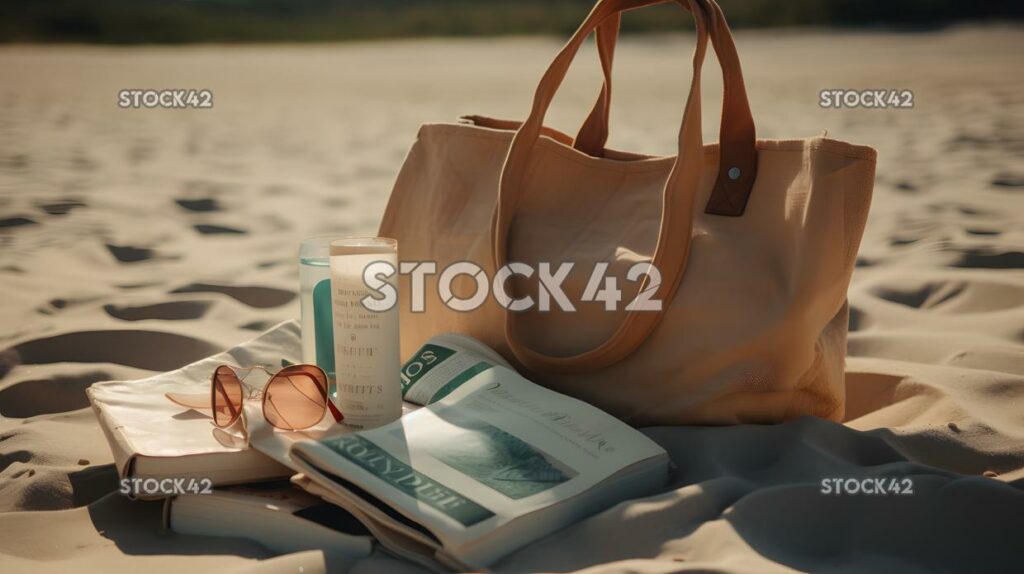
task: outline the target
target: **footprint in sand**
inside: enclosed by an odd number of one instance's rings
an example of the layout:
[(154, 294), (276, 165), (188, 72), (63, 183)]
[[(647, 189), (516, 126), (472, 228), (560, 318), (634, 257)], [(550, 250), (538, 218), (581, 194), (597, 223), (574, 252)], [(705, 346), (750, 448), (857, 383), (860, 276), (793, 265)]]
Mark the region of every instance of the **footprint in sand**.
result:
[(9, 228), (20, 227), (28, 225), (36, 225), (38, 222), (30, 218), (24, 217), (10, 217), (12, 218), (0, 219), (0, 229), (5, 228)]
[(952, 263), (952, 267), (991, 269), (1024, 269), (1024, 252), (1016, 251), (1002, 251), (987, 249), (969, 249), (963, 251), (960, 257)]
[(997, 236), (1001, 235), (1002, 231), (993, 229), (969, 228), (965, 228), (965, 232), (971, 235), (980, 236)]
[(110, 304), (104, 306), (105, 312), (112, 317), (127, 321), (136, 321), (153, 319), (162, 320), (188, 320), (202, 318), (213, 304), (207, 301), (175, 301), (141, 306), (121, 306)]
[(152, 249), (129, 246), (121, 246), (110, 244), (106, 244), (107, 248), (114, 257), (121, 263), (134, 263), (149, 260), (153, 258), (154, 253)]
[(906, 283), (899, 285), (880, 285), (870, 289), (870, 293), (879, 298), (911, 308), (951, 314), (991, 312), (1014, 308), (1024, 305), (1024, 289), (1013, 284), (988, 281), (966, 281), (942, 280), (914, 284)]
[(68, 214), (71, 211), (76, 208), (88, 206), (83, 202), (72, 200), (65, 200), (51, 203), (39, 204), (38, 207), (46, 213), (50, 215), (60, 216)]
[(890, 246), (895, 247), (899, 247), (909, 245), (916, 243), (922, 239), (919, 237), (894, 237), (889, 239)]
[(906, 181), (900, 181), (895, 184), (895, 189), (900, 192), (905, 193), (915, 193), (918, 191), (918, 187), (914, 184), (910, 182)]
[(933, 213), (937, 213), (955, 211), (962, 215), (974, 217), (977, 216), (994, 215), (990, 213), (971, 206), (952, 202), (942, 202), (927, 205), (926, 209)]
[(860, 268), (864, 268), (871, 267), (877, 265), (877, 261), (875, 260), (860, 256), (858, 256), (855, 261), (855, 267)]
[(222, 235), (226, 234), (231, 235), (244, 235), (248, 233), (247, 231), (240, 229), (225, 226), (205, 224), (198, 224), (193, 227), (202, 235)]
[(222, 208), (216, 199), (212, 198), (187, 199), (182, 198), (174, 200), (177, 205), (183, 209), (190, 212), (210, 212), (221, 211)]
[(96, 330), (74, 332), (26, 341), (4, 351), (0, 355), (12, 353), (11, 358), (15, 364), (27, 365), (66, 362), (91, 363), (112, 363), (156, 371), (173, 370), (221, 351), (217, 345), (197, 338), (165, 332), (139, 330)]
[(10, 386), (0, 391), (0, 416), (15, 418), (27, 418), (40, 415), (66, 412), (88, 407), (90, 403), (85, 392), (92, 383), (113, 379), (109, 372), (93, 371), (77, 375), (57, 375), (48, 379), (28, 380)]
[(880, 286), (871, 290), (872, 294), (884, 300), (917, 309), (931, 309), (956, 296), (964, 290), (964, 283), (956, 282), (935, 282), (911, 287), (892, 287)]
[(165, 281), (147, 281), (149, 282), (127, 283), (123, 283), (114, 285), (119, 289), (124, 290), (134, 290), (157, 286), (165, 283)]
[(138, 248), (131, 246), (116, 246), (112, 244), (106, 244), (106, 249), (121, 263), (139, 263), (159, 259), (178, 259), (175, 257), (164, 256), (162, 257), (157, 257), (155, 252), (149, 248)]
[(994, 187), (1004, 189), (1008, 191), (1018, 188), (1024, 187), (1024, 175), (1020, 174), (1005, 173), (997, 175), (990, 184)]
[(190, 293), (220, 293), (231, 297), (247, 305), (257, 308), (269, 308), (281, 306), (293, 300), (296, 296), (295, 291), (259, 286), (234, 286), (199, 283), (193, 283), (173, 290), (171, 294)]

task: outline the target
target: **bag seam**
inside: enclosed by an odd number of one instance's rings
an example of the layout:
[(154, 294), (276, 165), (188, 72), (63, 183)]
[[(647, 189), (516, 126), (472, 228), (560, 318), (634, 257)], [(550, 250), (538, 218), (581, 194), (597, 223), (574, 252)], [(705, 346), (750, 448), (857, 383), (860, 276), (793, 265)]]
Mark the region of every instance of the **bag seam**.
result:
[[(779, 151), (818, 151), (843, 158), (862, 160), (874, 164), (877, 158), (877, 151), (873, 148), (836, 140), (815, 137), (808, 139), (757, 139), (757, 150), (766, 152)], [(661, 167), (660, 163), (674, 161), (676, 156), (666, 156), (642, 155), (636, 160), (619, 160), (587, 156), (545, 135), (541, 135), (537, 143), (547, 150), (576, 163), (610, 171), (633, 171), (638, 172), (653, 171)], [(508, 141), (512, 131), (467, 124), (427, 123), (420, 127), (450, 132), (465, 137), (502, 141)], [(704, 154), (717, 156), (719, 152), (719, 144), (715, 142), (704, 146)]]

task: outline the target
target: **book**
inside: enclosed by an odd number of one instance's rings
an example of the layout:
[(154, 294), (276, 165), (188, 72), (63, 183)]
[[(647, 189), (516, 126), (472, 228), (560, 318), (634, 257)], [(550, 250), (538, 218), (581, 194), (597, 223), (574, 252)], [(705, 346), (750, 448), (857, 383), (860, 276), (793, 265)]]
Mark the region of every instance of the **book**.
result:
[(367, 528), (392, 552), (421, 563), (459, 569), (485, 569), (519, 547), (630, 498), (655, 494), (669, 481), (668, 454), (644, 434), (595, 407), (530, 382), (511, 368), (500, 356), (471, 338), (447, 333), (429, 340), (402, 368), (402, 389), (405, 400), (422, 406), (391, 423), (375, 429), (337, 433), (315, 439), (296, 439), (289, 444), (288, 461), (302, 474), (292, 479), (308, 491), (347, 509), (366, 522)]
[(310, 550), (333, 550), (354, 558), (367, 557), (375, 546), (369, 532), (357, 518), (340, 507), (322, 500), (285, 481), (275, 481), (258, 484), (217, 488), (208, 494), (182, 494), (165, 501), (164, 516), (165, 526), (178, 534), (243, 538), (254, 540), (276, 553), (281, 554)]
[[(196, 396), (210, 393), (210, 378), (217, 365), (224, 364), (244, 365), (269, 364), (282, 360), (296, 361), (301, 349), (297, 322), (291, 321), (277, 326), (248, 342), (176, 370), (135, 381), (112, 381), (93, 384), (86, 392), (113, 453), (120, 478), (141, 481), (181, 478), (202, 482), (205, 487), (287, 478), (293, 474), (292, 470), (255, 449), (218, 438), (210, 414), (185, 408), (168, 400), (166, 394)], [(128, 493), (140, 498), (162, 498), (173, 493), (134, 491)]]

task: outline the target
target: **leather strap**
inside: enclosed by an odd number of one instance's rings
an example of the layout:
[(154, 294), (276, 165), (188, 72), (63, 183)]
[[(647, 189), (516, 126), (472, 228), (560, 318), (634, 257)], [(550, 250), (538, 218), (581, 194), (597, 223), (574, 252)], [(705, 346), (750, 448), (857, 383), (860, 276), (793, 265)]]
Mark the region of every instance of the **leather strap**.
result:
[[(744, 212), (756, 176), (757, 166), (756, 132), (748, 101), (739, 60), (730, 30), (720, 7), (715, 2), (707, 2), (705, 7), (710, 18), (709, 36), (722, 67), (724, 95), (720, 125), (720, 154), (719, 171), (715, 186), (705, 209), (705, 213), (728, 216), (741, 216)], [(602, 88), (594, 107), (579, 131), (573, 145), (576, 149), (595, 157), (603, 157), (609, 130), (608, 125), (612, 76), (611, 69), (621, 18), (616, 14), (600, 24), (597, 33), (597, 47), (604, 77)]]
[[(657, 243), (651, 263), (661, 272), (662, 284), (651, 285), (649, 276), (641, 284), (640, 290), (654, 290), (653, 296), (662, 302), (662, 312), (628, 312), (619, 326), (609, 339), (594, 349), (570, 357), (553, 357), (533, 350), (519, 340), (517, 326), (519, 313), (507, 312), (505, 326), (506, 341), (516, 358), (528, 369), (539, 372), (581, 372), (602, 369), (627, 357), (653, 332), (674, 297), (685, 273), (690, 246), (694, 213), (694, 203), (703, 166), (703, 145), (701, 129), (700, 88), (701, 69), (707, 50), (709, 16), (701, 4), (714, 0), (685, 0), (694, 14), (697, 42), (693, 58), (693, 78), (679, 134), (678, 154), (663, 191), (663, 207)], [(674, 0), (599, 0), (590, 14), (553, 61), (538, 85), (530, 115), (513, 137), (501, 175), (493, 219), (492, 236), (494, 269), (501, 269), (508, 261), (508, 239), (531, 153), (540, 136), (545, 115), (574, 58), (586, 37), (610, 16), (627, 10)]]
[(582, 152), (595, 157), (603, 157), (605, 145), (608, 137), (610, 104), (612, 79), (612, 65), (621, 19), (621, 13), (615, 13), (600, 24), (596, 34), (596, 43), (604, 79), (597, 101), (581, 127), (573, 143), (573, 147)]

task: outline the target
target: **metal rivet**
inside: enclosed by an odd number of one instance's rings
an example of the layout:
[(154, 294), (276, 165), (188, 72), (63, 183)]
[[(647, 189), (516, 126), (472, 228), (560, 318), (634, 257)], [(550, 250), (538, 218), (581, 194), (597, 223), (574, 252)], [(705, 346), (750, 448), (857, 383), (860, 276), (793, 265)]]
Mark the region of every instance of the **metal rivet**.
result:
[(739, 179), (741, 175), (741, 170), (737, 167), (731, 167), (727, 173), (729, 179), (734, 181)]

